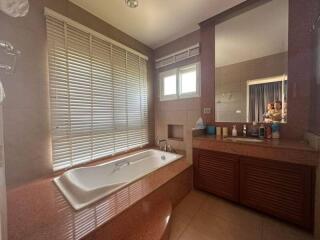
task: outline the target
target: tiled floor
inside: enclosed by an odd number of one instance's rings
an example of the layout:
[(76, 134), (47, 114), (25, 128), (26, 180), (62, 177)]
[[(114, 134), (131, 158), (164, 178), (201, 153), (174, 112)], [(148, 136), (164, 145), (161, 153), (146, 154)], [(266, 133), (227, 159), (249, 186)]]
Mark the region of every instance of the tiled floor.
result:
[(291, 226), (266, 216), (239, 206), (202, 192), (196, 191), (192, 191), (177, 207), (174, 211), (173, 218), (170, 240), (313, 240), (312, 236), (302, 231)]

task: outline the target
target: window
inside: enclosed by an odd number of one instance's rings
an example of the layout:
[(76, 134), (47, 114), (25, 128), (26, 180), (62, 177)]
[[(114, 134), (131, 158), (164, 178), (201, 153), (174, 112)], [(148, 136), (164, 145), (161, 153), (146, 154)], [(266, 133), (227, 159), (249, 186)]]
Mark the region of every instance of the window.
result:
[(164, 77), (164, 96), (175, 95), (176, 93), (176, 75), (172, 75)]
[(192, 68), (185, 69), (180, 71), (180, 83), (181, 88), (180, 92), (182, 95), (185, 94), (196, 93), (197, 91), (197, 74), (196, 67), (190, 67)]
[(148, 115), (147, 58), (138, 53), (86, 29), (66, 20), (47, 14), (48, 53), (51, 115), (51, 125), (53, 164), (54, 170), (59, 170), (117, 153), (148, 144), (151, 132)]
[(200, 72), (199, 63), (192, 65), (175, 69), (165, 72), (160, 73), (160, 100), (163, 101), (168, 100), (172, 100), (181, 98), (200, 97)]

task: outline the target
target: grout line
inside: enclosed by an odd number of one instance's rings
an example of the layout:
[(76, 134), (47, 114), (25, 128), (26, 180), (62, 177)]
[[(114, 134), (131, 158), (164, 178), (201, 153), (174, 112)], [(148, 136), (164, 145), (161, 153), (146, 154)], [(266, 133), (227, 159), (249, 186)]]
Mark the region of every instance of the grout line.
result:
[(183, 229), (179, 235), (178, 233), (178, 237), (177, 235), (176, 239), (173, 240), (178, 240), (182, 237), (183, 233), (187, 230), (190, 224), (191, 224), (192, 218), (190, 218), (190, 219), (186, 225)]
[(262, 220), (261, 229), (261, 240), (265, 239), (264, 238), (264, 226), (265, 222), (263, 218)]
[[(199, 207), (197, 208), (195, 212), (190, 218), (188, 222), (184, 228), (181, 232), (177, 237), (176, 240), (179, 240), (187, 229), (189, 228), (196, 215), (200, 212), (200, 210), (204, 205), (203, 203), (207, 201), (208, 200), (207, 197), (208, 196), (204, 197), (207, 199), (203, 200), (203, 202), (201, 202)], [(191, 193), (192, 192), (188, 193), (191, 194)], [(193, 189), (192, 191), (194, 191)]]

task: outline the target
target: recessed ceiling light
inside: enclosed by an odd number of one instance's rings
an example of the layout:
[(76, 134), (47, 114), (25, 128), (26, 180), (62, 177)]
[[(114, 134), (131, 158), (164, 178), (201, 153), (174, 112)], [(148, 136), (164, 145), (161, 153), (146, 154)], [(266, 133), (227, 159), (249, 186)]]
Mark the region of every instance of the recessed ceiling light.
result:
[(138, 0), (125, 0), (125, 4), (126, 3), (128, 7), (133, 8), (135, 8), (139, 6)]

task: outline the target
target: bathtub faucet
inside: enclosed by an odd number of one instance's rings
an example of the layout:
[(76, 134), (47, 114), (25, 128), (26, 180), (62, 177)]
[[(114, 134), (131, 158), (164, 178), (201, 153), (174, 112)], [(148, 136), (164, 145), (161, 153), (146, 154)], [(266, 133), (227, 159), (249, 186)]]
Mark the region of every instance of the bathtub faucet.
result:
[[(169, 145), (166, 139), (160, 139), (158, 142), (160, 152), (161, 151), (176, 153), (176, 152), (170, 144)], [(162, 148), (162, 143), (164, 143), (164, 145)]]
[[(168, 147), (167, 140), (165, 139), (160, 139), (158, 143), (159, 143), (159, 149), (165, 151), (166, 153), (167, 149), (167, 145)], [(163, 149), (161, 145), (163, 142), (164, 144)]]

